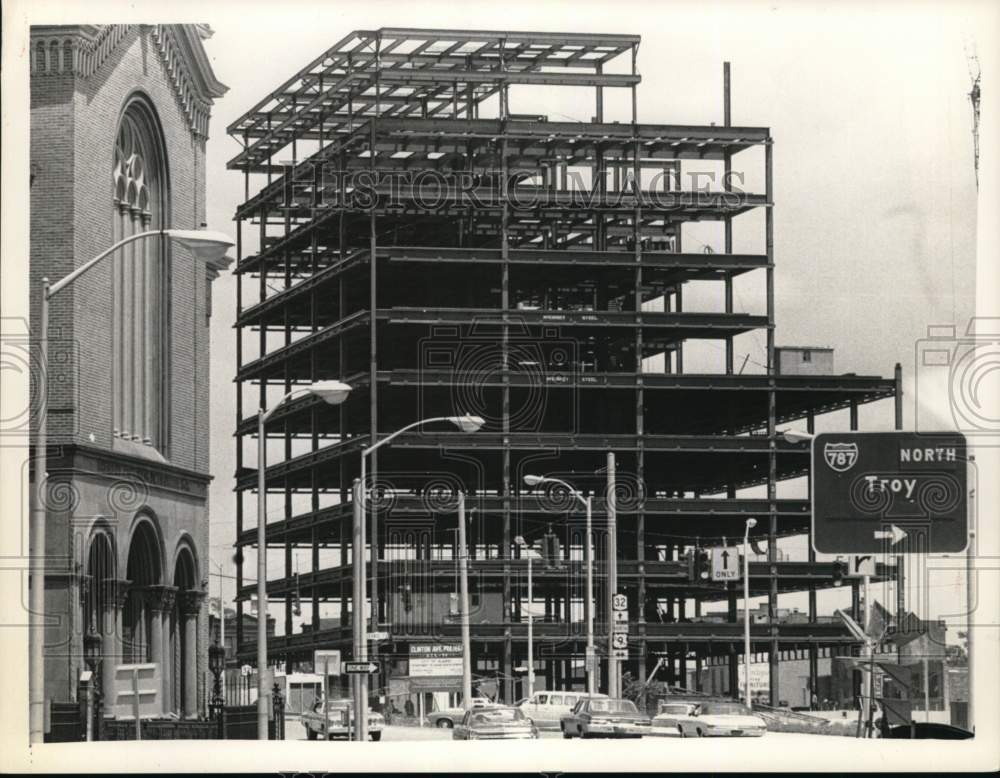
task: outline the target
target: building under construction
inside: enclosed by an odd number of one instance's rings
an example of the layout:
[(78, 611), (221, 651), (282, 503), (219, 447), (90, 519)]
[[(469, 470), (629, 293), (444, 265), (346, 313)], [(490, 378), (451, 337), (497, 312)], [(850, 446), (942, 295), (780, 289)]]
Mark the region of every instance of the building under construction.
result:
[[(367, 461), (370, 628), (388, 634), (376, 647), (384, 668), (377, 687), (393, 694), (416, 690), (457, 690), (457, 678), (410, 673), (410, 648), (459, 641), (455, 491), (468, 493), (473, 677), (495, 683), (504, 700), (522, 696), (527, 650), (526, 558), (515, 539), (558, 538), (557, 556), (534, 564), (533, 601), (536, 688), (584, 688), (586, 608), (582, 509), (570, 494), (524, 486), (525, 474), (553, 475), (594, 498), (597, 659), (605, 688), (608, 633), (605, 485), (607, 453), (616, 454), (617, 589), (628, 597), (627, 671), (644, 678), (661, 659), (659, 679), (680, 682), (690, 670), (729, 658), (729, 691), (735, 691), (743, 633), (740, 582), (707, 581), (694, 569), (699, 550), (738, 545), (748, 517), (758, 520), (750, 535), (763, 555), (750, 563), (751, 590), (776, 614), (779, 593), (812, 591), (806, 622), (754, 624), (752, 650), (770, 655), (770, 698), (777, 704), (779, 658), (849, 652), (852, 644), (843, 626), (816, 619), (815, 590), (834, 585), (833, 562), (784, 560), (775, 540), (809, 532), (809, 500), (777, 498), (777, 483), (809, 473), (809, 446), (784, 440), (775, 425), (812, 429), (815, 416), (848, 408), (853, 426), (862, 403), (899, 396), (898, 372), (893, 379), (778, 367), (775, 343), (771, 133), (769, 128), (732, 125), (726, 67), (722, 122), (707, 127), (639, 122), (638, 35), (399, 29), (353, 32), (312, 61), (227, 128), (243, 149), (228, 164), (245, 175), (245, 201), (238, 209), (237, 550), (240, 614), (255, 589), (243, 568), (243, 548), (256, 546), (256, 413), (296, 387), (336, 378), (354, 387), (348, 401), (336, 407), (306, 396), (276, 410), (267, 427), (269, 598), (285, 631), (268, 644), (273, 662), (308, 670), (315, 649), (340, 648), (347, 658), (352, 646), (352, 481), (360, 475), (361, 449), (417, 420), (474, 413), (487, 422), (475, 433), (433, 422), (398, 437)], [(739, 311), (733, 285), (744, 275), (758, 279), (762, 313)], [(710, 282), (716, 291), (716, 312), (685, 309), (685, 289)], [(685, 370), (685, 353), (707, 344), (721, 355), (716, 372)], [(685, 232), (696, 222), (717, 222), (719, 246), (685, 245)], [(539, 94), (553, 107), (570, 98), (586, 122), (537, 111)], [(738, 356), (742, 337), (762, 342), (757, 371)], [(748, 192), (728, 174), (744, 159), (760, 189)], [(701, 618), (704, 603), (728, 602), (728, 620)], [(749, 236), (754, 253), (734, 252), (734, 226)], [(693, 169), (718, 171), (711, 186), (691, 185)], [(244, 641), (237, 651), (250, 662), (255, 646)]]

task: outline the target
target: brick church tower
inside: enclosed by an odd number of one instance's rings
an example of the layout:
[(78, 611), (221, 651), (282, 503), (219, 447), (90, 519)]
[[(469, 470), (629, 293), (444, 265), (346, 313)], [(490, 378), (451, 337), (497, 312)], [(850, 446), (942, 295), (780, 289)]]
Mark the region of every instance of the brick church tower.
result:
[[(115, 672), (121, 664), (155, 664), (156, 696), (142, 702), (154, 714), (194, 718), (202, 713), (207, 662), (208, 494), (209, 328), (211, 285), (227, 261), (205, 263), (163, 236), (137, 240), (116, 252), (51, 299), (48, 365), (47, 392), (48, 452), (46, 508), (45, 697), (54, 703), (74, 699), (87, 645), (101, 647), (98, 664), (106, 716), (115, 713)], [(202, 43), (212, 32), (204, 25), (75, 25), (31, 28), (30, 265), (32, 327), (37, 328), (42, 277), (54, 282), (127, 236), (162, 228), (197, 230), (205, 221), (205, 153), (211, 106), (228, 89), (215, 78)]]

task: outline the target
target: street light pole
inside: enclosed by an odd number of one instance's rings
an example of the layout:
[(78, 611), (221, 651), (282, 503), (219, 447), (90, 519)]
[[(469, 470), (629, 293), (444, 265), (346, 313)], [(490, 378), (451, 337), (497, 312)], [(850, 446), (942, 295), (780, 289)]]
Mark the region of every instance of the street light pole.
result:
[[(464, 432), (477, 432), (486, 422), (479, 416), (463, 415), (458, 416), (434, 417), (416, 421), (371, 444), (362, 450), (360, 461), (360, 490), (361, 498), (358, 519), (361, 525), (360, 545), (356, 545), (355, 549), (361, 548), (362, 563), (361, 568), (361, 588), (357, 593), (355, 613), (355, 621), (361, 621), (360, 632), (354, 639), (364, 644), (367, 659), (367, 626), (362, 612), (367, 598), (367, 575), (363, 558), (365, 549), (366, 517), (365, 501), (368, 493), (367, 480), (367, 457), (375, 451), (406, 432), (430, 423), (444, 421), (450, 422)], [(379, 541), (377, 512), (373, 512), (371, 522), (371, 549), (373, 576), (371, 591), (371, 613), (372, 629), (377, 630), (379, 617), (378, 609)], [(373, 644), (372, 648), (373, 658), (377, 658), (377, 645)], [(361, 681), (367, 698), (367, 679)], [(356, 642), (355, 655), (360, 658), (359, 647)], [(357, 567), (354, 574), (357, 578)]]
[(267, 624), (268, 612), (267, 589), (266, 496), (266, 423), (276, 410), (295, 395), (307, 393), (321, 397), (327, 403), (337, 405), (344, 402), (352, 388), (338, 381), (320, 381), (304, 387), (298, 387), (288, 392), (269, 410), (263, 407), (259, 408), (257, 437), (258, 443), (258, 461), (257, 484), (258, 499), (257, 566), (257, 597), (258, 601), (257, 630), (257, 719), (259, 740), (268, 740), (268, 700), (269, 690), (267, 672)]
[(533, 487), (548, 483), (560, 485), (573, 495), (584, 505), (586, 510), (585, 541), (587, 634), (586, 639), (585, 660), (588, 694), (596, 694), (596, 674), (594, 667), (596, 657), (594, 643), (594, 617), (592, 526), (592, 496), (584, 497), (580, 492), (561, 479), (534, 475), (524, 475), (524, 481), (526, 485)]
[(751, 653), (750, 630), (750, 606), (749, 563), (749, 530), (758, 524), (755, 518), (746, 519), (743, 546), (744, 563), (743, 567), (744, 587), (744, 643), (745, 701), (748, 708), (752, 709), (752, 701), (750, 685), (750, 659)]
[(533, 573), (532, 562), (534, 555), (530, 548), (522, 536), (517, 536), (514, 543), (525, 551), (527, 559), (527, 615), (528, 619), (527, 634), (527, 698), (532, 698), (534, 691), (534, 662), (533, 639), (533, 616), (531, 608), (533, 600)]
[(54, 284), (43, 278), (39, 315), (38, 346), (38, 363), (41, 368), (41, 379), (37, 385), (37, 419), (35, 427), (35, 446), (33, 468), (34, 488), (30, 490), (31, 499), (29, 537), (30, 570), (29, 615), (29, 743), (41, 743), (44, 739), (44, 719), (45, 705), (44, 682), (46, 516), (48, 373), (48, 340), (49, 301), (56, 294), (120, 248), (130, 243), (151, 237), (168, 237), (190, 251), (195, 258), (207, 261), (219, 261), (234, 244), (226, 234), (212, 231), (163, 229), (137, 233), (117, 242), (100, 254), (85, 263)]
[[(360, 479), (356, 479), (352, 485), (353, 517), (353, 546), (352, 550), (353, 588), (352, 622), (354, 639), (354, 659), (361, 661), (367, 659), (367, 645), (365, 625), (365, 533), (363, 503), (364, 488)], [(363, 743), (367, 737), (367, 677), (355, 673), (352, 677), (352, 685), (354, 704), (354, 739)]]

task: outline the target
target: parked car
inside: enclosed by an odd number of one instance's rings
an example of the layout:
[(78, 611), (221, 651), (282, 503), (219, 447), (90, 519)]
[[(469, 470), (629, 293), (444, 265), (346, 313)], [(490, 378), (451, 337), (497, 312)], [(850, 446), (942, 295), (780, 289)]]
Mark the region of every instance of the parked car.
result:
[(607, 695), (590, 695), (586, 692), (574, 691), (559, 692), (555, 691), (536, 692), (530, 697), (522, 700), (517, 703), (526, 716), (532, 719), (537, 729), (546, 729), (559, 730), (561, 718), (572, 711), (576, 704), (585, 697), (603, 698), (607, 699)]
[[(300, 718), (309, 740), (315, 740), (321, 736), (327, 739), (348, 738), (353, 725), (354, 712), (352, 699), (330, 699), (328, 709), (328, 717), (323, 716), (326, 709), (325, 702), (321, 699), (316, 701), (310, 709), (302, 713)], [(384, 717), (376, 712), (368, 711), (368, 735), (372, 741), (380, 741), (385, 723)]]
[(661, 700), (658, 712), (652, 723), (653, 734), (664, 735), (668, 734), (684, 737), (741, 736), (762, 736), (766, 731), (766, 723), (763, 718), (756, 715), (742, 703), (731, 701), (717, 701), (674, 703)]
[(639, 712), (634, 703), (630, 700), (588, 696), (578, 702), (571, 712), (561, 717), (560, 728), (564, 738), (580, 737), (587, 738), (599, 736), (604, 737), (640, 737), (651, 730), (650, 718)]
[(964, 729), (943, 723), (927, 722), (915, 722), (912, 727), (907, 724), (889, 727), (887, 737), (893, 739), (909, 739), (913, 737), (917, 739), (970, 739), (974, 737), (974, 733)]
[(697, 703), (685, 702), (668, 702), (660, 701), (657, 714), (652, 720), (650, 734), (655, 736), (668, 737), (684, 737), (685, 735), (681, 722), (688, 721), (692, 718), (698, 707)]
[[(429, 726), (441, 728), (454, 728), (456, 724), (462, 721), (466, 712), (464, 707), (455, 707), (432, 712), (426, 715), (426, 719)], [(471, 704), (472, 709), (476, 709), (493, 705), (492, 701), (483, 697), (473, 697)]]
[(507, 739), (538, 739), (538, 731), (531, 720), (516, 706), (478, 706), (469, 710), (454, 728), (452, 736), (454, 740)]

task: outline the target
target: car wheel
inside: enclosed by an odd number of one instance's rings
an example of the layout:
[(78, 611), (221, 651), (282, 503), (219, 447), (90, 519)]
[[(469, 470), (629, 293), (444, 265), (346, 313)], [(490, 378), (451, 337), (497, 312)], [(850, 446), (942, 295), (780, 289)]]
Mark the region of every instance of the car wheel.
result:
[(562, 736), (565, 739), (570, 739), (572, 738), (572, 734), (563, 726), (561, 726)]
[(317, 733), (313, 730), (307, 726), (306, 731), (308, 740), (313, 740), (313, 741), (317, 739)]
[(696, 729), (697, 737), (705, 737), (701, 728)]
[(373, 742), (377, 742), (381, 740), (382, 733), (380, 732), (374, 732), (370, 733), (370, 738)]
[(452, 729), (454, 725), (452, 721), (446, 718), (442, 718), (437, 721), (435, 726), (439, 728), (443, 728)]
[(677, 730), (678, 730), (678, 734), (680, 738), (684, 738), (686, 737), (685, 733), (683, 729), (680, 725), (678, 725)]

